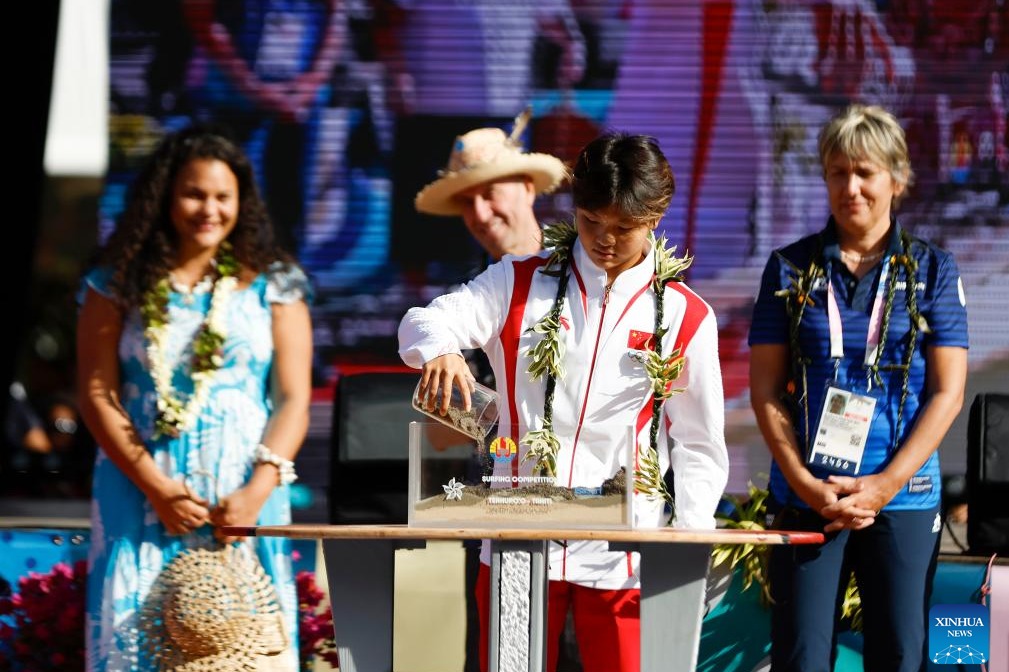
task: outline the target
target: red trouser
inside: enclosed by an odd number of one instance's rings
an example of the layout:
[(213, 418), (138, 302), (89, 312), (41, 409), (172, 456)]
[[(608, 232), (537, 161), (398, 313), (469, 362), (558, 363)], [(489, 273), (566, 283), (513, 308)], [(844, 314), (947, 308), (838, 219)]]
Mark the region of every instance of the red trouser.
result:
[[(550, 581), (548, 596), (547, 661), (546, 672), (555, 672), (558, 659), (559, 639), (564, 629), (568, 609), (573, 608), (575, 631), (584, 672), (640, 672), (640, 593), (638, 589), (616, 590), (603, 590), (585, 587), (563, 581)], [(480, 640), (480, 664), (482, 672), (488, 672), (490, 582), (490, 567), (481, 563), (476, 589), (476, 598), (479, 611), (481, 629)]]

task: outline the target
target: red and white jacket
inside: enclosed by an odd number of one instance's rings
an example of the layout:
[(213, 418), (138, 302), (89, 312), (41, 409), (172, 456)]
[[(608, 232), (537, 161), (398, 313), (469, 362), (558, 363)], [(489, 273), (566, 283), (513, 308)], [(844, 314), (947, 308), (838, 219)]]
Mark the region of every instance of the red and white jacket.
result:
[[(579, 240), (574, 247), (560, 336), (565, 346), (563, 378), (557, 380), (553, 411), (553, 428), (562, 445), (557, 461), (558, 485), (596, 487), (620, 469), (628, 425), (636, 429), (638, 446), (648, 446), (652, 403), (649, 379), (634, 352), (645, 350), (654, 331), (655, 303), (653, 288), (654, 262), (651, 255), (618, 276), (607, 291), (607, 273), (592, 263)], [(559, 278), (540, 273), (550, 252), (526, 257), (506, 256), (460, 289), (406, 312), (399, 329), (400, 354), (406, 364), (418, 368), (435, 357), (481, 347), (487, 354), (495, 373), (499, 396), (499, 436), (511, 436), (517, 444), (527, 431), (541, 429), (546, 381), (530, 381), (527, 352), (542, 336), (529, 329), (552, 309)], [(717, 346), (717, 324), (712, 308), (683, 283), (670, 283), (665, 291), (664, 322), (668, 328), (661, 350), (666, 357), (677, 347), (685, 357), (685, 368), (674, 386), (685, 390), (665, 401), (658, 446), (661, 469), (674, 466), (675, 527), (703, 529), (714, 527), (714, 513), (727, 481), (728, 461), (724, 438), (724, 404)], [(550, 545), (550, 578), (602, 589), (638, 588), (638, 554), (607, 551), (605, 542), (577, 541)], [(635, 495), (635, 526), (652, 527), (663, 524), (662, 502)], [(495, 464), (495, 470), (529, 476), (535, 460), (521, 461), (527, 447), (519, 444), (519, 460)]]

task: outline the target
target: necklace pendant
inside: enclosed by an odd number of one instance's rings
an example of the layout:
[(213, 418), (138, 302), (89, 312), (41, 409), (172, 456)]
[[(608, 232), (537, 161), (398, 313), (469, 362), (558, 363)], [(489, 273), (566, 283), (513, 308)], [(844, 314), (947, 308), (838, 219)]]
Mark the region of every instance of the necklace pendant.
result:
[(840, 253), (842, 258), (859, 264), (866, 263), (870, 263), (875, 261), (881, 259), (884, 253), (883, 251), (867, 255), (861, 255), (841, 250)]

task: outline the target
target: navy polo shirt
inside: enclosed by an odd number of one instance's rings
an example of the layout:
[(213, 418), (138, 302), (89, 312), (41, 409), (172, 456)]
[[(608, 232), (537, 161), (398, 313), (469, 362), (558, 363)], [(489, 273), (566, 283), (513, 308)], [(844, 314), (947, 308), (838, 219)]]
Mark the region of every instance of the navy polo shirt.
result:
[[(932, 333), (919, 331), (908, 378), (908, 395), (904, 405), (899, 437), (894, 442), (903, 372), (881, 371), (882, 389), (874, 385), (877, 402), (859, 474), (882, 472), (895, 444), (898, 450), (918, 417), (926, 385), (924, 346), (968, 347), (967, 317), (962, 282), (953, 255), (931, 244), (912, 237), (909, 251), (918, 263), (916, 288), (918, 309), (927, 321)], [(791, 286), (795, 272), (783, 258), (804, 271), (818, 252), (834, 290), (843, 328), (844, 357), (837, 369), (837, 382), (858, 391), (866, 391), (868, 373), (864, 363), (869, 320), (883, 266), (882, 262), (859, 280), (841, 262), (835, 227), (832, 218), (824, 230), (772, 253), (764, 271), (751, 322), (749, 345), (789, 343), (785, 298), (774, 294)], [(823, 404), (825, 383), (834, 380), (835, 362), (830, 356), (826, 279), (819, 280), (810, 295), (815, 304), (805, 306), (797, 340), (804, 356), (812, 360), (807, 366), (808, 420), (815, 430)], [(886, 341), (879, 365), (902, 364), (910, 337), (910, 320), (906, 306), (907, 279), (902, 265), (890, 264), (890, 273), (898, 273)], [(940, 470), (937, 450), (886, 507), (890, 509), (925, 509), (936, 505), (940, 498)], [(776, 464), (771, 465), (770, 490), (779, 503), (806, 506), (792, 491)], [(809, 451), (807, 416), (796, 402), (791, 406), (799, 444)], [(902, 253), (900, 227), (894, 219), (887, 255)], [(811, 465), (811, 472), (823, 479), (832, 472)], [(801, 381), (796, 381), (796, 401), (803, 391)]]

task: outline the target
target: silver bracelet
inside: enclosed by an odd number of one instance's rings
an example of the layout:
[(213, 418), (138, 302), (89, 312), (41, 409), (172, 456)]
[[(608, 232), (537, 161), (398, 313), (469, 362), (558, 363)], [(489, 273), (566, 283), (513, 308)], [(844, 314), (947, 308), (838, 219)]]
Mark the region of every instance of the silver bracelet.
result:
[(278, 468), (279, 485), (289, 485), (298, 479), (297, 475), (294, 468), (294, 462), (279, 456), (262, 443), (257, 445), (254, 454), (254, 459), (257, 464), (270, 464)]

